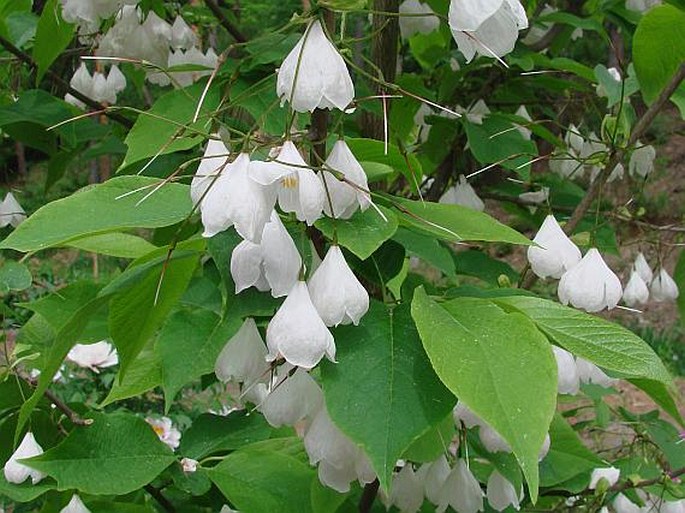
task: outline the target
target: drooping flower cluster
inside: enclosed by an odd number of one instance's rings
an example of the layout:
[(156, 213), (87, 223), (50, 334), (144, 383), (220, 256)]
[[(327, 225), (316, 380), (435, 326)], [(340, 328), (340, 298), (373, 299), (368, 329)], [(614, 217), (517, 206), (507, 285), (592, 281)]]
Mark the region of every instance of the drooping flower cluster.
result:
[(79, 25), (79, 33), (83, 35), (89, 35), (95, 33), (99, 28), (101, 21), (110, 17), (116, 13), (122, 6), (127, 5), (133, 6), (138, 4), (140, 0), (59, 0), (62, 7), (62, 16), (65, 21)]
[[(70, 83), (71, 87), (86, 96), (98, 102), (109, 104), (115, 104), (117, 100), (117, 95), (126, 88), (126, 78), (116, 65), (111, 66), (110, 70), (106, 77), (103, 73), (96, 71), (91, 76), (84, 62), (82, 63), (71, 78)], [(68, 92), (65, 96), (65, 101), (83, 109), (86, 105)]]
[(11, 226), (15, 228), (25, 220), (27, 216), (24, 210), (11, 192), (8, 192), (2, 202), (0, 202), (0, 228), (3, 228), (7, 226)]
[(557, 365), (558, 385), (558, 393), (565, 395), (575, 395), (579, 393), (581, 384), (593, 384), (608, 388), (614, 385), (618, 380), (610, 377), (594, 364), (580, 357), (575, 357), (569, 352), (564, 349), (557, 346), (552, 346)]
[(623, 301), (627, 306), (632, 307), (647, 303), (650, 297), (657, 302), (673, 301), (678, 298), (679, 294), (678, 286), (666, 270), (662, 266), (655, 276), (643, 253), (639, 252), (631, 269), (630, 277), (625, 289), (623, 296)]

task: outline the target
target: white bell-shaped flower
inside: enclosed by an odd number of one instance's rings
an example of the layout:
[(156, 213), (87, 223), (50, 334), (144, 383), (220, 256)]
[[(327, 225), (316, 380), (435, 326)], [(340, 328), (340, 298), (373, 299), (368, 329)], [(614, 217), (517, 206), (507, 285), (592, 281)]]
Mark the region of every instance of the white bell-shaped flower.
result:
[(440, 499), (436, 511), (442, 513), (450, 506), (458, 513), (476, 513), (484, 510), (483, 495), (480, 485), (467, 466), (463, 459), (459, 459), (447, 478), (440, 492)]
[(579, 155), (583, 152), (583, 149), (585, 145), (585, 140), (581, 134), (579, 130), (574, 124), (570, 124), (565, 136), (564, 139), (569, 149), (573, 151), (574, 154)]
[(303, 36), (285, 59), (278, 71), (277, 86), (277, 94), (283, 104), (287, 100), (296, 112), (310, 112), (317, 108), (328, 109), (336, 108), (344, 111), (354, 98), (354, 86), (343, 58), (326, 36), (320, 21), (315, 19), (308, 27)]
[(174, 21), (171, 27), (171, 46), (176, 49), (189, 49), (198, 46), (199, 42), (197, 36), (186, 22), (182, 16), (177, 16)]
[(657, 275), (653, 279), (650, 286), (650, 291), (653, 299), (658, 302), (673, 301), (679, 297), (679, 290), (677, 284), (663, 267), (662, 267)]
[(643, 253), (639, 252), (637, 256), (633, 265), (633, 268), (638, 274), (646, 284), (650, 284), (653, 279), (653, 273), (651, 267), (647, 261)]
[(69, 503), (65, 507), (60, 510), (60, 513), (92, 513), (85, 505), (77, 494), (74, 494), (71, 499)]
[(606, 153), (607, 149), (606, 145), (599, 141), (595, 133), (591, 132), (588, 136), (588, 139), (583, 141), (583, 145), (579, 155), (580, 159), (587, 161), (584, 165), (586, 170), (590, 171), (590, 176), (597, 176), (602, 168), (594, 161), (600, 158), (602, 154)]
[(181, 88), (186, 87), (205, 76), (211, 75), (213, 69), (215, 68), (218, 61), (218, 57), (212, 48), (209, 48), (204, 55), (198, 47), (192, 47), (185, 51), (180, 49), (173, 51), (169, 54), (168, 65), (169, 68), (186, 65), (192, 65), (201, 66), (207, 69), (199, 69), (188, 71), (170, 71), (170, 75)]
[(302, 261), (297, 247), (276, 212), (272, 211), (270, 221), (265, 225), (261, 243), (257, 244), (245, 240), (233, 249), (230, 267), (232, 277), (235, 283), (236, 294), (254, 285), (260, 291), (271, 290), (272, 297), (281, 297), (287, 295), (297, 280), (302, 266)]
[(617, 483), (620, 477), (620, 469), (613, 467), (606, 468), (595, 468), (592, 472), (590, 480), (589, 489), (595, 490), (601, 479), (605, 479), (608, 483), (608, 486), (612, 486)]
[(312, 302), (306, 282), (298, 281), (294, 286), (268, 325), (266, 338), (269, 351), (268, 359), (272, 361), (281, 356), (290, 364), (308, 369), (316, 366), (325, 354), (329, 360), (335, 361), (335, 343), (332, 335), (322, 320)]
[(298, 368), (291, 376), (284, 368), (275, 381), (271, 390), (259, 406), (260, 410), (269, 424), (276, 428), (285, 425), (291, 426), (304, 418), (313, 416), (320, 406), (323, 396), (320, 388), (307, 371)]
[(255, 243), (259, 243), (266, 224), (269, 220), (275, 201), (275, 196), (272, 188), (263, 186), (250, 178), (250, 163), (248, 154), (243, 153), (238, 156), (234, 162), (226, 165), (207, 192), (201, 206), (202, 221), (204, 228), (203, 236), (208, 238), (233, 226), (241, 237)]
[(417, 474), (422, 480), (424, 489), (425, 496), (432, 504), (438, 504), (440, 499), (440, 491), (450, 473), (450, 468), (447, 459), (445, 455), (441, 455), (438, 459), (432, 462), (422, 465)]
[(359, 208), (364, 212), (371, 204), (370, 194), (363, 191), (368, 191), (368, 182), (366, 174), (345, 141), (341, 139), (336, 142), (325, 163), (325, 167), (343, 174), (346, 179), (357, 185), (360, 189), (338, 179), (328, 172), (324, 171), (319, 175), (324, 183), (333, 208), (333, 213), (327, 197), (324, 203), (324, 212), (329, 216), (345, 219), (350, 218)]
[(202, 199), (206, 196), (206, 193), (218, 176), (228, 164), (230, 151), (220, 138), (216, 135), (217, 139), (209, 139), (203, 156), (192, 180), (190, 190), (191, 199), (194, 205), (199, 204)]
[(625, 7), (626, 9), (638, 12), (645, 12), (653, 7), (653, 6), (661, 4), (661, 0), (625, 0)]
[(501, 452), (512, 452), (511, 447), (507, 441), (502, 438), (497, 431), (488, 424), (481, 420), (482, 423), (479, 429), (479, 437), (483, 445), (487, 451), (492, 453)]
[(623, 291), (621, 283), (619, 279), (606, 264), (596, 248), (591, 248), (579, 263), (566, 272), (561, 278), (558, 289), (558, 295), (561, 302), (566, 305), (570, 304), (575, 307), (590, 312), (597, 312), (606, 308), (613, 309), (621, 299)]
[(124, 90), (125, 90), (127, 84), (126, 79), (123, 73), (122, 73), (117, 65), (112, 65), (109, 72), (107, 76), (107, 84), (113, 93), (116, 101), (116, 95)]
[(613, 509), (618, 513), (641, 513), (641, 507), (634, 503), (623, 494), (619, 492), (614, 499), (613, 503)]
[(247, 317), (238, 331), (226, 344), (220, 353), (215, 364), (215, 375), (219, 381), (224, 382), (234, 381), (244, 383), (248, 386), (253, 383), (264, 378), (269, 370), (269, 366), (266, 360), (267, 353), (266, 346), (257, 328), (255, 321)]
[(393, 476), (390, 499), (390, 503), (403, 513), (415, 513), (419, 511), (424, 501), (424, 488), (422, 482), (414, 471), (411, 464), (407, 462), (401, 470)]
[(460, 175), (458, 183), (447, 189), (439, 200), (440, 203), (451, 204), (455, 204), (478, 211), (483, 211), (485, 207), (484, 203), (478, 196), (474, 189), (467, 181), (464, 175)]
[(150, 417), (145, 418), (146, 422), (150, 425), (161, 441), (173, 450), (175, 450), (180, 445), (181, 433), (173, 424), (172, 420), (165, 416), (158, 419)]
[[(526, 105), (522, 105), (516, 110), (515, 114), (525, 119), (530, 122), (532, 122), (532, 119), (525, 106)], [(527, 140), (531, 140), (532, 133), (531, 129), (530, 129), (525, 126), (517, 125), (517, 129), (522, 136)]]
[(579, 392), (580, 384), (580, 378), (575, 358), (571, 353), (557, 346), (552, 346), (557, 365), (558, 377), (558, 394), (565, 394), (574, 395)]
[(553, 215), (547, 215), (533, 241), (536, 245), (528, 246), (527, 255), (532, 271), (540, 278), (550, 277), (560, 279), (563, 274), (581, 261), (581, 252), (573, 242), (564, 232)]
[(595, 384), (607, 388), (613, 386), (618, 380), (610, 377), (603, 371), (593, 363), (577, 356), (576, 361), (580, 382), (586, 384)]
[(2, 202), (0, 202), (0, 228), (10, 225), (15, 228), (25, 220), (27, 216), (24, 210), (11, 192), (8, 192)]
[(630, 278), (624, 290), (622, 298), (625, 304), (630, 307), (646, 303), (649, 298), (649, 289), (647, 285), (635, 269), (631, 273)]
[(25, 459), (40, 455), (44, 452), (41, 446), (40, 446), (31, 432), (27, 432), (19, 445), (4, 466), (4, 476), (8, 483), (20, 484), (30, 477), (31, 477), (32, 484), (36, 484), (46, 476), (43, 473), (19, 462), (18, 460)]
[(425, 34), (431, 33), (439, 28), (440, 23), (439, 19), (429, 5), (418, 0), (406, 0), (399, 5), (399, 21), (400, 35), (405, 40), (418, 33)]
[(497, 511), (502, 511), (511, 505), (515, 510), (520, 510), (520, 501), (519, 497), (522, 493), (517, 493), (512, 483), (495, 469), (490, 475), (487, 484), (487, 498), (491, 507)]
[[(491, 112), (489, 108), (483, 99), (479, 99), (467, 109), (464, 108), (458, 105), (455, 107), (454, 111), (460, 114), (464, 117), (471, 123), (481, 125), (485, 117), (487, 117)], [(453, 115), (449, 113), (442, 111), (440, 115), (451, 119)]]
[(549, 197), (549, 187), (543, 187), (538, 191), (533, 191), (521, 193), (518, 197), (522, 200), (532, 205), (536, 204), (540, 204), (548, 201)]
[[(610, 183), (623, 178), (625, 171), (624, 166), (619, 162), (614, 168), (607, 179), (605, 183)], [(594, 181), (602, 170), (603, 167), (596, 166), (592, 166), (591, 171), (590, 178), (591, 182), (595, 182)]]
[(632, 153), (629, 162), (629, 172), (631, 176), (645, 179), (654, 169), (654, 162), (656, 155), (656, 151), (652, 145), (642, 145), (638, 140), (637, 147)]
[(81, 367), (89, 369), (96, 373), (101, 369), (113, 366), (118, 364), (118, 355), (114, 346), (105, 340), (90, 344), (77, 344), (67, 353), (67, 359)]
[(284, 212), (294, 212), (298, 220), (304, 221), (310, 226), (321, 217), (326, 199), (325, 191), (322, 183), (316, 174), (306, 163), (293, 143), (289, 139), (283, 145), (275, 161), (267, 162), (256, 161), (251, 163), (250, 170), (252, 178), (259, 183), (266, 186), (279, 182), (278, 189), (278, 201), (281, 208)]
[[(85, 63), (81, 63), (70, 80), (69, 84), (71, 88), (90, 98), (93, 98), (93, 79), (89, 72)], [(65, 95), (65, 101), (79, 108), (84, 109), (86, 105), (69, 93)]]
[(358, 325), (359, 321), (368, 310), (369, 306), (369, 296), (367, 292), (349, 267), (339, 246), (332, 245), (318, 268), (309, 281), (309, 289), (312, 302), (326, 326), (336, 326), (340, 324), (351, 324)]
[(528, 28), (528, 22), (525, 10), (518, 0), (451, 0), (448, 15), (450, 28), (460, 51), (464, 54), (468, 63), (473, 59), (476, 53), (488, 57), (501, 57), (511, 52), (514, 48), (518, 35), (518, 31)]

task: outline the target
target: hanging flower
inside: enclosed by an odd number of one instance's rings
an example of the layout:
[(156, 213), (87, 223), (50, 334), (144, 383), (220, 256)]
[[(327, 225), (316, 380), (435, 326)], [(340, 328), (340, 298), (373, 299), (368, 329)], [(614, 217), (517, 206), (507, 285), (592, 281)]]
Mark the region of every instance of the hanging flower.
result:
[(284, 212), (294, 212), (298, 220), (304, 221), (310, 226), (321, 217), (326, 199), (324, 187), (322, 183), (315, 173), (306, 163), (293, 143), (289, 139), (283, 145), (275, 161), (269, 162), (254, 161), (250, 167), (251, 176), (257, 182), (265, 186), (279, 182), (278, 189), (278, 204)]
[(619, 279), (606, 264), (596, 248), (591, 248), (579, 263), (566, 272), (561, 278), (558, 289), (559, 300), (566, 305), (570, 304), (588, 312), (598, 312), (605, 308), (614, 309), (622, 297), (623, 290)]
[(187, 23), (182, 16), (176, 16), (175, 20), (171, 27), (171, 46), (176, 49), (185, 49), (187, 50), (198, 46), (199, 42), (198, 37)]
[(586, 384), (595, 384), (607, 388), (613, 386), (618, 380), (610, 377), (594, 364), (582, 358), (578, 357), (577, 356), (576, 361), (580, 382)]
[(92, 513), (85, 505), (77, 494), (74, 494), (71, 499), (69, 503), (64, 508), (60, 510), (60, 513)]
[[(526, 105), (521, 105), (514, 114), (532, 123), (532, 119), (525, 106)], [(532, 133), (531, 129), (526, 126), (518, 125), (516, 127), (517, 129), (524, 139), (531, 140)]]
[(422, 465), (417, 473), (424, 485), (424, 492), (427, 499), (434, 504), (438, 504), (440, 499), (440, 491), (450, 473), (450, 467), (444, 454), (435, 461)]
[(518, 35), (518, 31), (528, 28), (528, 22), (525, 10), (518, 0), (489, 0), (485, 1), (463, 0), (451, 0), (448, 15), (450, 28), (458, 47), (469, 63), (477, 54), (489, 57), (501, 57), (511, 52), (514, 48)]
[(336, 142), (325, 163), (325, 167), (343, 174), (345, 178), (363, 190), (357, 188), (334, 177), (330, 172), (322, 171), (319, 175), (324, 183), (324, 187), (327, 191), (333, 208), (332, 212), (327, 198), (324, 204), (324, 212), (329, 216), (344, 219), (350, 218), (358, 209), (365, 210), (370, 206), (371, 200), (368, 191), (367, 175), (343, 139)]
[(658, 273), (651, 282), (650, 289), (653, 299), (658, 302), (673, 301), (679, 297), (679, 290), (677, 285), (675, 282), (663, 267), (662, 267)]
[(0, 229), (9, 225), (15, 228), (25, 220), (27, 216), (24, 210), (11, 192), (8, 192), (2, 202), (0, 202)]
[(480, 485), (467, 466), (463, 459), (459, 459), (447, 478), (440, 492), (440, 499), (436, 511), (444, 512), (449, 505), (458, 513), (476, 513), (484, 510), (483, 499), (483, 494)]
[(272, 211), (270, 221), (265, 225), (261, 243), (257, 244), (249, 241), (243, 241), (235, 247), (232, 253), (230, 267), (232, 277), (235, 283), (236, 294), (254, 285), (260, 291), (271, 290), (272, 297), (281, 297), (286, 295), (297, 281), (302, 265), (302, 260), (295, 244), (276, 212)]
[(633, 265), (633, 268), (638, 274), (646, 284), (652, 283), (653, 278), (653, 274), (652, 270), (643, 253), (639, 252), (637, 256)]
[(421, 481), (413, 469), (411, 463), (407, 462), (399, 472), (393, 475), (390, 498), (389, 503), (397, 508), (403, 513), (415, 513), (419, 511), (424, 501), (424, 488)]
[(338, 245), (332, 245), (318, 268), (309, 281), (309, 288), (311, 299), (321, 318), (327, 326), (336, 326), (340, 324), (351, 324), (358, 325), (359, 321), (368, 310), (369, 306), (369, 295), (350, 269)]
[(255, 321), (247, 317), (238, 331), (226, 344), (220, 353), (215, 364), (215, 374), (218, 380), (225, 383), (231, 381), (243, 383), (248, 386), (265, 377), (269, 369), (269, 365), (266, 361), (267, 352), (266, 347), (257, 328)]
[(549, 187), (543, 187), (538, 191), (526, 192), (519, 194), (519, 199), (534, 205), (543, 203), (549, 200)]
[(209, 139), (203, 156), (192, 180), (190, 190), (191, 199), (194, 205), (199, 205), (201, 201), (206, 195), (206, 193), (218, 176), (228, 164), (228, 160), (230, 151), (216, 133), (215, 135), (216, 139)]
[(180, 444), (181, 432), (175, 427), (174, 427), (171, 419), (164, 416), (159, 419), (148, 417), (144, 420), (150, 425), (161, 441), (173, 450), (175, 450)]
[(608, 482), (608, 486), (612, 486), (616, 484), (620, 477), (620, 470), (614, 467), (609, 467), (607, 468), (595, 468), (592, 472), (589, 486), (589, 489), (594, 490), (602, 479), (604, 479)]
[(225, 165), (219, 176), (213, 183), (207, 192), (201, 206), (202, 221), (204, 228), (203, 236), (208, 238), (233, 226), (243, 239), (256, 243), (260, 242), (264, 228), (270, 217), (275, 201), (275, 195), (271, 188), (259, 184), (250, 178), (250, 163), (249, 156), (245, 153), (241, 153), (233, 163)]
[(187, 71), (172, 71), (169, 73), (179, 87), (184, 88), (199, 80), (203, 77), (211, 75), (218, 62), (218, 57), (212, 48), (209, 48), (204, 55), (198, 47), (192, 47), (187, 50), (178, 49), (169, 53), (168, 66), (170, 68), (177, 66), (190, 65), (200, 66), (207, 69)]
[(20, 484), (30, 477), (32, 484), (36, 484), (44, 478), (45, 474), (28, 466), (23, 464), (18, 461), (40, 455), (44, 452), (42, 448), (38, 443), (31, 432), (27, 432), (19, 445), (4, 466), (4, 476), (8, 483)]
[(562, 275), (581, 261), (581, 253), (579, 249), (563, 231), (553, 215), (547, 215), (533, 241), (535, 245), (528, 246), (527, 257), (533, 272), (540, 278), (552, 277), (559, 279)]
[(467, 181), (464, 175), (460, 175), (458, 183), (446, 190), (439, 200), (440, 203), (449, 204), (455, 204), (478, 211), (483, 211), (485, 206), (483, 202), (478, 196), (473, 188)]
[(354, 98), (354, 86), (343, 58), (326, 36), (319, 20), (314, 20), (307, 28), (303, 36), (285, 59), (278, 71), (277, 94), (283, 104), (286, 100), (296, 112), (312, 112), (315, 108), (345, 110)]
[(116, 350), (108, 341), (104, 340), (91, 344), (77, 344), (67, 353), (67, 359), (81, 367), (89, 369), (96, 373), (101, 369), (110, 367), (118, 364), (118, 355)]
[(292, 367), (286, 366), (279, 368), (279, 373), (273, 381), (271, 390), (259, 405), (259, 409), (269, 424), (274, 427), (279, 427), (285, 425), (292, 426), (302, 419), (313, 416), (318, 409), (323, 399), (322, 390), (305, 369), (297, 369), (291, 375)]
[(322, 320), (312, 302), (306, 283), (298, 280), (270, 322), (267, 329), (267, 344), (269, 351), (268, 359), (272, 361), (281, 356), (288, 362), (293, 365), (309, 369), (315, 366), (325, 354), (330, 361), (335, 361), (335, 343), (332, 335)]
[(558, 394), (565, 394), (574, 395), (579, 392), (580, 384), (580, 378), (577, 366), (576, 361), (572, 354), (565, 350), (557, 346), (552, 346), (557, 365), (558, 375)]
[(400, 35), (405, 40), (416, 34), (428, 34), (438, 29), (441, 22), (427, 3), (423, 3), (418, 0), (406, 0), (399, 5), (399, 21)]
[(502, 511), (510, 506), (517, 510), (520, 510), (520, 501), (519, 497), (522, 493), (517, 493), (512, 483), (495, 469), (489, 476), (487, 484), (487, 498), (491, 507), (497, 511)]
[(646, 303), (649, 298), (649, 288), (635, 269), (631, 273), (630, 278), (624, 290), (622, 298), (625, 304), (630, 307)]
[(613, 503), (613, 507), (616, 513), (641, 513), (642, 509), (638, 505), (634, 503), (623, 494), (619, 492), (614, 499)]
[(637, 140), (637, 148), (632, 153), (629, 162), (629, 172), (631, 176), (645, 179), (654, 169), (654, 162), (656, 155), (656, 151), (652, 145), (643, 145)]

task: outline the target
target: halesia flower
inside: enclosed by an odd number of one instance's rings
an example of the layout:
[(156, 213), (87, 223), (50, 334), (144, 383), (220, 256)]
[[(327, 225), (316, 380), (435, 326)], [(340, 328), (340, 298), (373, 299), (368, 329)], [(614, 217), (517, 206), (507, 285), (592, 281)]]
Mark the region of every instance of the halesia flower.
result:
[(218, 57), (211, 47), (203, 54), (201, 50), (196, 47), (192, 47), (186, 50), (179, 49), (170, 53), (167, 67), (172, 68), (176, 66), (193, 65), (204, 67), (205, 69), (188, 71), (169, 71), (177, 85), (182, 88), (190, 85), (203, 77), (211, 75), (212, 71), (216, 66), (218, 62)]
[(497, 511), (502, 511), (510, 506), (517, 510), (521, 509), (519, 497), (521, 494), (516, 492), (514, 485), (495, 469), (490, 475), (487, 484), (487, 498), (491, 507)]
[(619, 279), (606, 264), (596, 248), (591, 248), (579, 263), (565, 273), (561, 278), (558, 289), (559, 300), (566, 305), (570, 304), (575, 307), (590, 312), (598, 312), (606, 308), (613, 309), (621, 299), (623, 291), (621, 283)]
[(448, 189), (441, 197), (439, 201), (440, 203), (451, 204), (455, 204), (478, 211), (483, 211), (485, 206), (483, 202), (478, 196), (473, 188), (467, 181), (464, 175), (460, 175), (458, 183)]
[(354, 98), (354, 86), (343, 58), (326, 36), (320, 21), (315, 19), (308, 27), (303, 36), (286, 58), (278, 71), (277, 94), (283, 104), (287, 100), (296, 112), (312, 112), (315, 108), (328, 109), (336, 108), (344, 111)]
[(626, 9), (643, 13), (655, 6), (661, 4), (661, 0), (626, 0), (625, 5)]
[(297, 369), (292, 373), (292, 367), (286, 365), (282, 367), (272, 385), (272, 389), (258, 407), (269, 424), (276, 428), (285, 425), (291, 426), (306, 417), (313, 416), (320, 406), (323, 397), (321, 389), (308, 372), (302, 369)]
[(618, 513), (641, 513), (641, 507), (634, 503), (623, 494), (619, 492), (616, 496), (612, 504), (614, 509)]
[(460, 427), (462, 423), (467, 429), (482, 425), (483, 421), (468, 408), (464, 403), (460, 401), (456, 406), (453, 411), (453, 416), (457, 427)]
[(448, 15), (450, 28), (458, 47), (469, 63), (476, 54), (498, 58), (510, 53), (514, 48), (518, 35), (518, 31), (528, 28), (528, 22), (525, 10), (518, 0), (451, 0)]
[(207, 192), (201, 206), (202, 221), (204, 228), (203, 236), (208, 238), (233, 226), (241, 237), (252, 242), (260, 243), (265, 224), (269, 221), (276, 197), (271, 189), (260, 184), (250, 178), (250, 163), (249, 156), (245, 153), (241, 153), (233, 163), (226, 165)]
[[(483, 99), (479, 99), (467, 109), (457, 105), (454, 110), (458, 113), (463, 115), (471, 123), (481, 125), (485, 117), (487, 117), (491, 112), (489, 108)], [(451, 119), (454, 116), (448, 112), (442, 111), (440, 115)]]
[(18, 460), (25, 459), (40, 455), (44, 452), (41, 446), (40, 446), (31, 432), (27, 432), (22, 441), (15, 451), (4, 465), (4, 476), (8, 483), (20, 484), (30, 477), (33, 485), (37, 483), (45, 477), (43, 473), (19, 462)]
[(358, 325), (360, 320), (369, 309), (369, 295), (349, 267), (339, 246), (333, 244), (329, 249), (321, 264), (309, 281), (309, 288), (311, 300), (326, 326), (336, 326), (340, 324), (351, 324)]
[(575, 266), (581, 259), (581, 253), (579, 249), (563, 231), (553, 215), (548, 215), (541, 226), (533, 241), (536, 245), (528, 246), (527, 256), (533, 272), (540, 278), (550, 277), (560, 279), (564, 273)]
[(60, 510), (60, 513), (92, 513), (85, 505), (77, 494), (74, 494), (71, 499), (67, 506)]
[(584, 140), (582, 148), (579, 154), (579, 158), (585, 162), (584, 165), (585, 169), (589, 171), (591, 177), (597, 175), (603, 167), (598, 162), (602, 155), (606, 153), (607, 149), (606, 145), (599, 141), (595, 133), (591, 132), (588, 136), (587, 140)]
[(424, 487), (424, 492), (427, 499), (434, 504), (438, 504), (440, 499), (440, 491), (450, 473), (450, 468), (448, 463), (446, 457), (443, 455), (433, 462), (425, 464), (421, 467), (417, 473), (422, 479)]
[(310, 226), (321, 217), (326, 199), (324, 187), (317, 175), (305, 162), (294, 144), (289, 139), (283, 145), (275, 161), (269, 162), (252, 162), (250, 171), (252, 178), (257, 182), (265, 186), (269, 186), (278, 182), (278, 202), (283, 212), (294, 212), (298, 220), (304, 221)]
[(580, 386), (580, 378), (577, 366), (576, 361), (572, 354), (565, 350), (557, 346), (552, 346), (557, 365), (558, 377), (558, 394), (565, 394), (574, 395), (579, 392)]
[(594, 490), (602, 479), (606, 480), (609, 486), (615, 485), (618, 481), (620, 477), (620, 470), (616, 468), (612, 467), (606, 468), (595, 468), (592, 472), (589, 487), (589, 489)]
[(405, 40), (416, 34), (428, 34), (438, 29), (440, 24), (439, 19), (429, 5), (418, 0), (406, 0), (399, 5), (399, 21), (400, 35)]
[(654, 300), (658, 302), (673, 301), (679, 297), (679, 290), (676, 283), (667, 272), (664, 268), (661, 268), (659, 272), (652, 281), (650, 288), (651, 294)]
[[(514, 114), (532, 123), (532, 119), (525, 106), (521, 105)], [(532, 131), (525, 126), (518, 125), (517, 129), (524, 139), (529, 140), (531, 139)]]
[(598, 367), (592, 363), (582, 358), (578, 357), (576, 361), (580, 382), (587, 384), (587, 383), (594, 384), (607, 388), (613, 386), (618, 380), (610, 377)]
[(630, 278), (624, 290), (622, 298), (625, 304), (630, 307), (646, 303), (649, 298), (649, 289), (647, 285), (635, 269), (631, 273)]
[(574, 124), (570, 124), (567, 132), (564, 139), (568, 147), (574, 154), (579, 155), (583, 152), (583, 149), (585, 145), (585, 141), (578, 128)]
[(248, 386), (257, 381), (264, 378), (270, 368), (266, 360), (267, 352), (266, 347), (257, 328), (255, 321), (247, 317), (238, 331), (226, 344), (220, 353), (215, 364), (215, 373), (218, 380), (225, 383), (231, 381), (244, 383)]
[(11, 192), (8, 192), (2, 202), (0, 202), (0, 228), (10, 225), (15, 228), (25, 220), (27, 216), (24, 210)]
[(218, 176), (228, 164), (230, 151), (220, 138), (215, 134), (216, 139), (209, 139), (203, 156), (192, 180), (190, 189), (191, 199), (194, 205), (198, 205), (204, 198), (207, 192)]
[(148, 417), (144, 420), (150, 425), (161, 441), (173, 450), (175, 450), (180, 444), (181, 432), (175, 427), (174, 427), (171, 419), (167, 417), (162, 417), (159, 419)]
[(113, 366), (118, 364), (118, 355), (116, 350), (108, 341), (104, 340), (91, 344), (77, 344), (71, 349), (67, 355), (67, 359), (82, 367), (87, 368), (96, 373), (101, 369)]
[(436, 511), (442, 513), (450, 506), (458, 513), (476, 513), (484, 510), (483, 495), (480, 485), (467, 466), (463, 459), (459, 459), (447, 478), (440, 492), (440, 499)]
[(174, 21), (171, 27), (171, 46), (176, 49), (189, 49), (197, 46), (199, 42), (197, 36), (181, 15), (177, 16)]
[(272, 211), (270, 221), (265, 225), (261, 243), (257, 244), (246, 240), (237, 245), (232, 252), (230, 267), (232, 277), (235, 283), (236, 294), (250, 287), (254, 286), (261, 291), (271, 290), (272, 297), (281, 297), (286, 295), (297, 281), (302, 265), (302, 261), (297, 247), (276, 212)]
[(125, 3), (131, 3), (131, 1), (113, 0), (60, 0), (62, 7), (62, 16), (67, 23), (72, 23), (88, 27), (91, 32), (95, 32), (99, 27), (99, 22), (111, 16)]
[(637, 256), (633, 265), (633, 268), (638, 274), (646, 284), (652, 283), (653, 278), (653, 274), (652, 270), (643, 253), (639, 252)]
[(199, 463), (197, 460), (190, 458), (185, 457), (181, 459), (181, 463), (182, 469), (184, 473), (193, 473), (197, 471), (197, 467)]
[(631, 155), (629, 162), (629, 172), (631, 176), (645, 179), (654, 169), (654, 162), (656, 155), (656, 151), (652, 145), (642, 145), (638, 140), (637, 147)]
[[(605, 183), (610, 183), (623, 178), (625, 171), (624, 166), (619, 162), (614, 168), (607, 179)], [(593, 166), (591, 170), (590, 179), (592, 183), (597, 177), (603, 168), (598, 166)]]
[(520, 199), (524, 201), (533, 205), (540, 204), (548, 201), (549, 197), (549, 187), (543, 187), (538, 191), (525, 192), (518, 195)]
[(393, 505), (403, 513), (415, 513), (419, 511), (424, 501), (424, 488), (422, 482), (414, 471), (411, 464), (407, 462), (401, 470), (393, 476), (393, 480), (391, 489), (390, 502)]
[(321, 318), (312, 302), (306, 282), (298, 281), (294, 286), (270, 322), (267, 329), (267, 344), (269, 351), (269, 359), (274, 360), (280, 356), (293, 365), (309, 369), (317, 365), (325, 353), (330, 361), (335, 361), (335, 343), (332, 335)]
[[(348, 180), (360, 188), (355, 188), (354, 186), (340, 180), (327, 171), (321, 172), (320, 176), (328, 193), (324, 206), (324, 212), (329, 216), (344, 219), (350, 218), (358, 209), (365, 210), (370, 206), (371, 200), (368, 192), (368, 182), (366, 174), (344, 140), (339, 140), (335, 144), (325, 163), (325, 167), (342, 174)], [(330, 205), (327, 198), (330, 197)]]

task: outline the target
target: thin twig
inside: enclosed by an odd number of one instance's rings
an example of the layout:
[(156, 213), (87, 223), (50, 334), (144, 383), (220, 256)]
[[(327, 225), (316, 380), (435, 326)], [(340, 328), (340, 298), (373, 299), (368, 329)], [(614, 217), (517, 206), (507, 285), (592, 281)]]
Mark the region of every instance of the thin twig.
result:
[[(82, 426), (87, 426), (93, 424), (93, 419), (84, 419), (77, 413), (73, 410), (56, 395), (51, 390), (47, 389), (44, 394), (53, 405), (59, 410), (65, 414), (72, 424)], [(17, 375), (24, 381), (31, 386), (35, 388), (36, 386), (36, 380), (27, 375), (22, 372), (17, 371)]]

